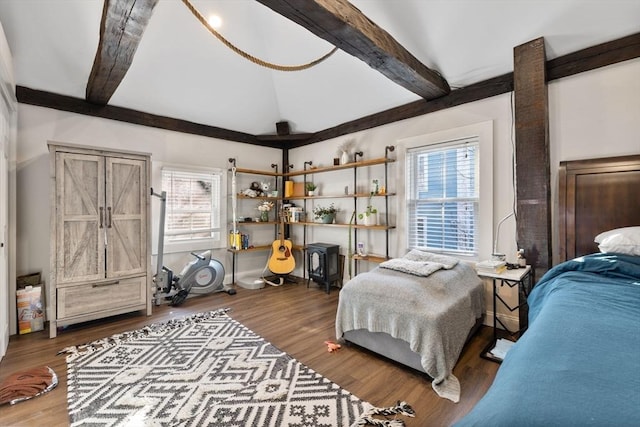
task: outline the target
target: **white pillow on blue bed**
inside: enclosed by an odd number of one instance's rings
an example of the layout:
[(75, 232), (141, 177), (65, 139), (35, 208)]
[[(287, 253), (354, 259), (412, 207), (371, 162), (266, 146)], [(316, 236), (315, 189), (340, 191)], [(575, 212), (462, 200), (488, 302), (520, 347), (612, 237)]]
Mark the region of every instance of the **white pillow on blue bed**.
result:
[(611, 230), (601, 233), (595, 237), (595, 241), (599, 246), (600, 252), (607, 253), (618, 253), (630, 255), (640, 256), (640, 226), (636, 226), (634, 227), (625, 227)]

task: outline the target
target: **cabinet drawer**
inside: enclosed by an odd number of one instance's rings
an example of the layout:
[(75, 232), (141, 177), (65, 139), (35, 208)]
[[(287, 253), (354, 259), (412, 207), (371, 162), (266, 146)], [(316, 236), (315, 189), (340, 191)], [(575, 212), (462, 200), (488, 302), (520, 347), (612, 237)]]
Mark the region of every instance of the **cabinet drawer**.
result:
[(146, 276), (92, 283), (61, 287), (57, 289), (58, 319), (89, 315), (95, 313), (115, 311), (127, 307), (145, 305), (146, 301)]

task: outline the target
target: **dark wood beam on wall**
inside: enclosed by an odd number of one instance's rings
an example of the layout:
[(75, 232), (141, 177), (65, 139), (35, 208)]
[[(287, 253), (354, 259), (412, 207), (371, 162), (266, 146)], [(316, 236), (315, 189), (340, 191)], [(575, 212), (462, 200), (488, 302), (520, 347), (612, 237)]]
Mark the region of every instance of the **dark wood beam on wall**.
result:
[[(316, 133), (306, 143), (310, 144), (406, 119), (422, 115), (513, 91), (513, 72), (496, 77), (491, 78), (451, 92), (445, 96), (429, 102), (417, 101), (377, 113), (329, 128)], [(550, 81), (640, 57), (640, 32), (632, 35), (577, 51), (554, 59), (547, 62), (547, 81)], [(298, 141), (294, 146), (305, 145)]]
[(423, 100), (417, 101), (367, 116), (317, 132), (308, 140), (291, 143), (291, 148), (318, 142), (396, 122), (402, 120), (420, 116), (464, 104), (511, 92), (513, 88), (513, 74), (510, 73), (493, 78), (455, 90), (443, 97), (428, 102)]
[(163, 116), (156, 115), (135, 110), (109, 105), (104, 106), (90, 103), (82, 99), (32, 89), (20, 86), (16, 86), (16, 96), (19, 103), (27, 104), (101, 118), (108, 119), (167, 130), (231, 141), (275, 148), (283, 148), (281, 141), (260, 141), (254, 135)]
[(102, 105), (106, 105), (125, 76), (131, 65), (136, 51), (153, 11), (158, 0), (104, 0), (103, 12), (101, 22), (99, 43), (93, 65), (86, 88), (86, 99), (90, 102)]
[[(487, 98), (513, 91), (513, 72), (482, 81), (451, 92), (446, 96), (427, 102), (422, 100), (403, 105), (351, 121), (314, 133), (305, 133), (286, 135), (251, 135), (221, 128), (189, 122), (168, 117), (157, 116), (134, 110), (116, 107), (105, 108), (76, 98), (18, 86), (16, 93), (18, 102), (141, 125), (194, 134), (233, 141), (284, 149), (289, 149), (323, 141), (356, 132), (365, 130)], [(547, 81), (569, 76), (597, 68), (640, 57), (640, 32), (633, 35), (598, 45), (556, 58), (547, 62)]]
[(519, 247), (524, 249), (527, 260), (535, 269), (535, 273), (538, 278), (550, 268), (552, 262), (551, 237), (551, 201), (549, 139), (548, 95), (544, 38), (539, 38), (514, 48), (514, 88), (516, 177), (517, 185), (516, 197), (517, 215), (517, 240)]
[(312, 0), (308, 1), (290, 0), (256, 0), (274, 11), (298, 24), (344, 51), (358, 58), (396, 83), (428, 100), (444, 96), (450, 92), (450, 87), (443, 77), (423, 64), (393, 38), (390, 34), (370, 20), (358, 9), (346, 0)]
[(613, 64), (640, 57), (640, 33), (636, 33), (625, 37), (597, 45), (550, 60), (547, 65), (547, 79), (550, 81), (599, 68)]

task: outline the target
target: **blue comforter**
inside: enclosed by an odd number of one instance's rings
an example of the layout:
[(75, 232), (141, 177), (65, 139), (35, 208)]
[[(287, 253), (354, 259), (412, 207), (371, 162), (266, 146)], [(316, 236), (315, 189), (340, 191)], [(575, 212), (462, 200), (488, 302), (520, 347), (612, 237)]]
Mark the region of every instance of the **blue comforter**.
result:
[(529, 328), (507, 354), (489, 391), (456, 426), (640, 426), (640, 258), (616, 254), (593, 254), (562, 263), (547, 272), (529, 295)]

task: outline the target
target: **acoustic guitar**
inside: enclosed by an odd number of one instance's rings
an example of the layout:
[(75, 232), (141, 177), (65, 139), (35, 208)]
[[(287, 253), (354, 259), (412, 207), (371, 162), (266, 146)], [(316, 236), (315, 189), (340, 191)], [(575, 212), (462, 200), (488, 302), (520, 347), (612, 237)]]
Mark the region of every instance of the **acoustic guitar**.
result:
[(290, 240), (285, 240), (284, 235), (284, 216), (281, 212), (280, 217), (279, 238), (272, 243), (272, 251), (271, 256), (268, 262), (268, 267), (271, 272), (275, 274), (282, 275), (291, 273), (295, 268), (295, 260), (291, 252), (292, 244)]

